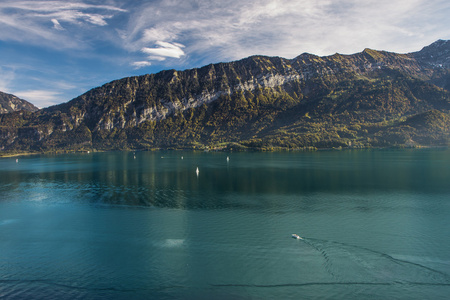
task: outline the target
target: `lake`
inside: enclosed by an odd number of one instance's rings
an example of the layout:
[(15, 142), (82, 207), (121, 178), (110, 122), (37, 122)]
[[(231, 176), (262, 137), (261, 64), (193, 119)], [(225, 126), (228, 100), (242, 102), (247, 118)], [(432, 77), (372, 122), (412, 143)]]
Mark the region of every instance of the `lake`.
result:
[[(445, 149), (419, 149), (415, 150), (357, 150), (277, 153), (147, 152), (124, 152), (31, 156), (0, 159), (0, 298), (5, 299), (447, 299), (450, 294), (450, 151)], [(290, 238), (293, 233), (299, 234), (304, 240)]]

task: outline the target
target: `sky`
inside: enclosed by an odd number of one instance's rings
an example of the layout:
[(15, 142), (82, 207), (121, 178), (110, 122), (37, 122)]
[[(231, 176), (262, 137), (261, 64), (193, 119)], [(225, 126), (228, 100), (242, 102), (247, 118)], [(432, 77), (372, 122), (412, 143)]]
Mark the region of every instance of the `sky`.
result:
[(44, 1), (0, 0), (0, 91), (18, 96), (41, 108), (66, 102), (93, 88), (124, 77), (154, 73), (167, 69), (181, 70), (199, 67), (212, 63), (234, 61), (253, 55), (263, 55), (293, 58), (306, 52), (322, 56), (338, 53), (349, 54), (360, 52), (365, 48), (403, 53), (417, 51), (439, 39), (450, 39), (450, 0), (226, 0), (66, 0)]

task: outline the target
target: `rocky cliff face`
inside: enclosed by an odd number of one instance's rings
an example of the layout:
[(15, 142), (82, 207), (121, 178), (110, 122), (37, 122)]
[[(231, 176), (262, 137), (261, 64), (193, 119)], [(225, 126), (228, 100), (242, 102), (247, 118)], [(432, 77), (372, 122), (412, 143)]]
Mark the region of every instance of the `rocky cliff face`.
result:
[[(395, 68), (412, 75), (421, 74), (424, 70), (414, 58), (406, 55), (400, 55), (366, 49), (360, 54), (346, 56), (337, 54), (329, 57), (320, 57), (308, 54), (304, 54), (292, 60), (275, 57), (265, 57), (255, 56), (236, 62), (211, 65), (202, 68), (179, 72), (174, 70), (166, 71), (156, 74), (127, 78), (109, 83), (101, 87), (92, 90), (66, 104), (52, 108), (48, 111), (75, 109), (79, 111), (75, 118), (75, 123), (79, 123), (81, 119), (88, 120), (91, 130), (111, 130), (117, 127), (121, 128), (138, 125), (146, 121), (160, 121), (173, 114), (178, 113), (210, 103), (223, 96), (260, 90), (284, 90), (291, 85), (305, 85), (310, 80), (317, 78), (326, 78), (327, 80), (338, 81), (350, 76), (363, 76), (371, 72), (384, 68)], [(308, 88), (302, 94), (310, 92)]]
[(13, 95), (0, 92), (0, 114), (23, 110), (25, 111), (29, 111), (33, 112), (38, 110), (39, 109), (32, 104)]
[[(438, 41), (418, 52), (407, 54), (399, 54), (368, 49), (353, 55), (336, 55), (321, 57), (310, 54), (303, 54), (291, 60), (277, 57), (254, 56), (235, 62), (216, 64), (184, 71), (167, 70), (160, 73), (120, 79), (91, 90), (67, 103), (51, 107), (30, 115), (10, 115), (1, 119), (0, 138), (4, 135), (3, 149), (22, 149), (24, 144), (31, 149), (80, 148), (91, 147), (105, 149), (145, 148), (162, 147), (193, 147), (235, 142), (245, 146), (258, 147), (324, 147), (354, 145), (372, 146), (396, 143), (403, 144), (420, 133), (404, 121), (411, 116), (431, 111), (440, 111), (447, 115), (449, 108), (449, 72), (450, 42)], [(401, 131), (397, 140), (388, 137), (397, 135), (382, 135), (387, 126), (393, 126)], [(445, 129), (437, 140), (446, 143)]]

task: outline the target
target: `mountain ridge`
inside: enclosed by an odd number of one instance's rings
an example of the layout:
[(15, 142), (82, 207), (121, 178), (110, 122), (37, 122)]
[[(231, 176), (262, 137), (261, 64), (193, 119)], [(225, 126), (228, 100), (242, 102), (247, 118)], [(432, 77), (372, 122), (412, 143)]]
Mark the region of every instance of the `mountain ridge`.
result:
[[(182, 71), (166, 70), (157, 73), (119, 79), (90, 90), (68, 102), (47, 108), (35, 113), (9, 114), (0, 120), (0, 138), (3, 151), (35, 151), (95, 149), (103, 150), (120, 149), (184, 148), (226, 147), (230, 145), (260, 149), (284, 148), (291, 149), (310, 147), (361, 147), (409, 145), (414, 138), (420, 141), (424, 126), (420, 130), (405, 121), (411, 117), (432, 111), (439, 111), (445, 115), (436, 114), (436, 118), (445, 118), (450, 108), (449, 71), (450, 43), (440, 40), (416, 52), (404, 54), (366, 49), (359, 53), (348, 55), (336, 54), (322, 57), (304, 53), (292, 59), (277, 57), (253, 56), (229, 63), (219, 63)], [(423, 145), (447, 144), (449, 137), (445, 125), (438, 136)], [(400, 132), (392, 135), (393, 123)], [(428, 134), (433, 128), (428, 122)]]
[(27, 111), (34, 112), (38, 110), (38, 108), (29, 102), (25, 100), (21, 99), (14, 95), (1, 92), (0, 93), (0, 114), (23, 110)]

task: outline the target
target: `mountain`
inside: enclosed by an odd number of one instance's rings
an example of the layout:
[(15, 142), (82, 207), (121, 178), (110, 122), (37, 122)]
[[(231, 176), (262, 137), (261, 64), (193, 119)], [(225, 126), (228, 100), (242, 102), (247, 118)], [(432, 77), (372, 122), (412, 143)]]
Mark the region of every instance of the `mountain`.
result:
[(0, 92), (0, 114), (23, 110), (28, 111), (34, 112), (38, 110), (39, 109), (32, 104), (13, 95)]
[(158, 73), (120, 79), (95, 88), (68, 102), (32, 113), (20, 112), (0, 115), (0, 151), (36, 151), (177, 148), (202, 149), (208, 148), (271, 149), (326, 148), (337, 147), (370, 147), (448, 145), (450, 138), (450, 130), (448, 125), (450, 106), (450, 42), (439, 40), (417, 52), (402, 54), (368, 49), (352, 55), (335, 54), (323, 57), (305, 53), (293, 59), (276, 57), (254, 56), (239, 61), (215, 64), (183, 71), (167, 70)]

